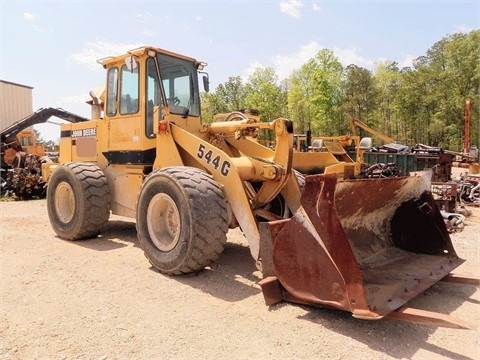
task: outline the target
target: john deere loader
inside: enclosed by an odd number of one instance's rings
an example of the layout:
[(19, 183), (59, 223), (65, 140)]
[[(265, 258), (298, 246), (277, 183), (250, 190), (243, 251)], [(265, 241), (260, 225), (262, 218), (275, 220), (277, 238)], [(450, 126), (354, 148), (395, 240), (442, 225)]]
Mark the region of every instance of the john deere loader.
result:
[[(108, 57), (98, 61), (106, 70), (105, 90), (100, 97), (91, 92), (92, 120), (61, 125), (59, 164), (44, 164), (43, 175), (48, 180), (47, 197), (48, 214), (54, 231), (63, 239), (76, 240), (95, 237), (112, 214), (134, 218), (140, 245), (151, 264), (162, 273), (179, 275), (199, 271), (217, 259), (224, 249), (229, 228), (239, 227), (247, 239), (252, 257), (265, 276), (261, 284), (266, 303), (270, 305), (284, 300), (299, 303), (345, 310), (362, 319), (378, 319), (387, 316), (445, 326), (470, 327), (465, 323), (443, 315), (407, 308), (407, 302), (440, 280), (453, 278), (449, 273), (465, 261), (457, 256), (440, 213), (431, 195), (428, 175), (397, 178), (356, 180), (340, 179), (334, 174), (304, 175), (295, 169), (303, 166), (295, 162), (293, 154), (293, 121), (281, 118), (262, 123), (239, 112), (211, 124), (201, 122), (199, 81), (208, 92), (208, 75), (203, 71), (205, 63), (155, 47), (140, 47), (119, 56)], [(274, 150), (261, 145), (253, 138), (262, 130), (274, 131), (276, 138)]]

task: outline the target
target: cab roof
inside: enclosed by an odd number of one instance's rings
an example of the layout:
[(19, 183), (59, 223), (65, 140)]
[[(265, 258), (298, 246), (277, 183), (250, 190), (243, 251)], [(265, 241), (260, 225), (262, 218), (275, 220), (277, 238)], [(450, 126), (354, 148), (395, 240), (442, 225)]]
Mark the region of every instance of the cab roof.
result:
[(104, 68), (108, 65), (114, 63), (122, 62), (130, 56), (144, 56), (150, 51), (159, 52), (171, 56), (193, 62), (198, 62), (196, 59), (180, 54), (166, 50), (161, 48), (150, 46), (143, 46), (128, 51), (122, 55), (114, 56), (109, 56), (96, 61), (101, 64)]

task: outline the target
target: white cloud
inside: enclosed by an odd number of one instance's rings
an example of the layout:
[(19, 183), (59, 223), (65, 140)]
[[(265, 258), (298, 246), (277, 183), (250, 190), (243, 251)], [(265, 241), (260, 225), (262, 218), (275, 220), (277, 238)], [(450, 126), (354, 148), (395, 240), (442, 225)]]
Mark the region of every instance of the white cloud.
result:
[(313, 11), (317, 12), (321, 12), (322, 10), (320, 6), (321, 5), (316, 4), (318, 3), (313, 3), (312, 6)]
[(134, 15), (135, 20), (140, 23), (145, 23), (149, 22), (152, 18), (152, 14), (149, 12), (145, 12), (143, 13), (139, 13)]
[(37, 14), (33, 13), (31, 13), (25, 12), (23, 15), (25, 20), (30, 21), (32, 21), (36, 19), (37, 18)]
[(372, 70), (374, 65), (375, 61), (370, 59), (365, 58), (358, 53), (358, 49), (356, 47), (350, 48), (341, 49), (341, 48), (336, 47), (331, 51), (333, 51), (335, 56), (336, 56), (343, 66), (347, 66), (351, 64), (354, 64), (361, 67)]
[(413, 60), (414, 60), (419, 57), (417, 56), (409, 55), (408, 53), (398, 64), (400, 69), (406, 67), (412, 67), (413, 65)]
[[(258, 61), (251, 62), (245, 72), (245, 80), (256, 68), (272, 66), (280, 81), (290, 77), (293, 72), (297, 70), (311, 59), (315, 57), (318, 52), (325, 48), (314, 40), (305, 45), (302, 45), (298, 51), (288, 54), (278, 55), (271, 58), (272, 65), (266, 65)], [(332, 50), (335, 56), (343, 66), (347, 66), (353, 64), (373, 71), (375, 65), (378, 61), (382, 61), (385, 59), (378, 59), (374, 60), (363, 57), (359, 52), (358, 48), (354, 47), (350, 48), (339, 48), (337, 47)], [(415, 57), (411, 56), (408, 56), (399, 64), (401, 67), (406, 66), (411, 66), (411, 60)]]
[(462, 25), (457, 26), (455, 33), (458, 32), (465, 33), (467, 34), (474, 30), (474, 28), (467, 26), (462, 24)]
[(144, 29), (142, 32), (142, 36), (143, 35), (147, 37), (151, 37), (154, 36), (154, 32), (148, 29)]
[(69, 59), (76, 63), (83, 65), (92, 70), (101, 69), (96, 60), (109, 56), (113, 56), (120, 55), (124, 53), (129, 50), (143, 46), (139, 44), (126, 44), (112, 43), (107, 41), (101, 40), (91, 42), (87, 42), (83, 48), (80, 52), (70, 54)]
[(42, 33), (53, 33), (53, 29), (51, 26), (38, 24), (36, 21), (38, 17), (39, 16), (35, 13), (24, 12), (23, 15), (24, 19), (28, 22), (32, 22), (32, 29), (37, 32)]
[(257, 68), (265, 68), (265, 66), (260, 62), (256, 60), (251, 62), (250, 62), (247, 68), (245, 69), (244, 74), (242, 77), (243, 81), (246, 82), (249, 76), (252, 75)]
[(38, 25), (34, 25), (33, 28), (36, 32), (43, 33), (53, 33), (54, 31), (54, 29), (50, 26)]
[(301, 0), (286, 0), (288, 1), (284, 1), (280, 2), (280, 11), (295, 19), (297, 19), (301, 17), (300, 10), (304, 5)]
[(314, 41), (311, 41), (308, 45), (301, 46), (300, 50), (294, 53), (289, 54), (285, 55), (279, 55), (275, 56), (272, 60), (274, 64), (274, 69), (280, 80), (288, 78), (294, 70), (297, 70), (310, 59), (314, 57), (318, 51), (322, 49), (321, 45)]
[(32, 13), (26, 12), (22, 14), (24, 18), (27, 22), (32, 22), (32, 28), (35, 32), (44, 33), (52, 33), (54, 32), (54, 28), (50, 25), (46, 25), (38, 24), (37, 20), (38, 16), (36, 13)]

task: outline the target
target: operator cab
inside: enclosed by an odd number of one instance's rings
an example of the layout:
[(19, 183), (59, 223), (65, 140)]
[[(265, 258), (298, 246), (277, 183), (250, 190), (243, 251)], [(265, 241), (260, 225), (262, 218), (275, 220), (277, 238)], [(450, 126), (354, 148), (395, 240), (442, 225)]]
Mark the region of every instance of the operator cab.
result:
[[(191, 58), (169, 52), (161, 49), (149, 47), (144, 47), (129, 51), (127, 56), (99, 60), (107, 69), (107, 81), (105, 115), (110, 118), (120, 116), (125, 117), (144, 116), (145, 122), (145, 134), (147, 138), (155, 138), (155, 133), (153, 127), (153, 110), (156, 105), (162, 109), (161, 117), (167, 112), (172, 115), (185, 119), (189, 117), (200, 117), (200, 92), (198, 84), (198, 75), (206, 64)], [(208, 75), (202, 72), (204, 90), (208, 92)]]

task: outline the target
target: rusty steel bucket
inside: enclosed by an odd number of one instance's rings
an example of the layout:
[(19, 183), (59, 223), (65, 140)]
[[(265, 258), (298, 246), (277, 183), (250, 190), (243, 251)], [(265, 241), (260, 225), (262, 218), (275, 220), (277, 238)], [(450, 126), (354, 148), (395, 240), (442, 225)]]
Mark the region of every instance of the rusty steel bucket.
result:
[(266, 303), (270, 305), (283, 300), (335, 308), (350, 311), (355, 318), (378, 319), (401, 307), (410, 300), (446, 276), (465, 261), (457, 256), (439, 210), (430, 192), (429, 172), (420, 175), (408, 177), (338, 181), (335, 175), (319, 175), (307, 176), (300, 207), (291, 219), (275, 221), (261, 224), (261, 252), (264, 277), (261, 283)]

